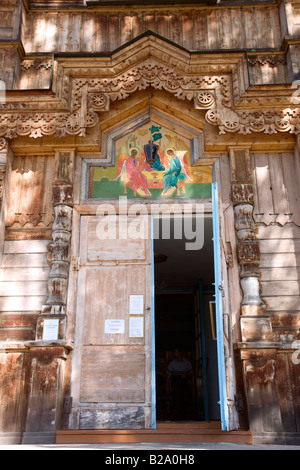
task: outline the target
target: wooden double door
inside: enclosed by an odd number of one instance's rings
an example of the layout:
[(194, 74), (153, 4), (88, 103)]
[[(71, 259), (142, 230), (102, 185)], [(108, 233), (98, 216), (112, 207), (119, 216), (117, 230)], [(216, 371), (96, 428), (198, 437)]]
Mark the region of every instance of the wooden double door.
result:
[[(73, 398), (73, 404), (70, 419), (70, 429), (150, 429), (156, 426), (155, 320), (154, 307), (154, 264), (152, 226), (153, 221), (150, 215), (129, 216), (129, 215), (100, 217), (82, 215), (80, 224), (79, 267), (76, 290), (75, 327), (71, 393)], [(216, 317), (219, 388), (222, 430), (236, 429), (236, 412), (228, 406), (234, 402), (235, 388), (235, 376), (232, 351), (228, 276), (224, 250), (223, 217), (222, 201), (218, 204), (217, 184), (213, 184), (213, 215)]]
[(80, 232), (80, 259), (78, 279), (74, 352), (72, 379), (73, 415), (74, 427), (78, 429), (96, 429), (151, 428), (153, 415), (152, 390), (155, 385), (152, 381), (152, 351), (151, 336), (153, 319), (152, 304), (151, 234), (150, 217), (146, 216), (135, 218), (117, 216), (106, 220), (102, 218), (90, 216), (81, 216)]

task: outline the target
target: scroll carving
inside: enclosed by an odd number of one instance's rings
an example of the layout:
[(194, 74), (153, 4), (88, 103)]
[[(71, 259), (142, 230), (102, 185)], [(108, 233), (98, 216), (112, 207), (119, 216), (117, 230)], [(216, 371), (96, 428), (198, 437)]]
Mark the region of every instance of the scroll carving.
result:
[(15, 114), (0, 114), (0, 135), (10, 139), (20, 136), (27, 136), (35, 138), (50, 135), (54, 135), (58, 137), (63, 137), (67, 135), (74, 135), (85, 136), (86, 130), (87, 128), (94, 127), (99, 121), (97, 114), (92, 111), (88, 112), (86, 118), (83, 117), (80, 111), (73, 113), (61, 113)]
[[(60, 137), (71, 135), (85, 136), (88, 129), (96, 126), (99, 122), (99, 113), (109, 111), (112, 102), (125, 99), (137, 91), (144, 90), (150, 87), (156, 90), (165, 90), (180, 100), (187, 100), (193, 103), (195, 109), (206, 111), (206, 120), (209, 124), (219, 127), (219, 134), (233, 133), (246, 134), (258, 132), (273, 134), (280, 132), (300, 134), (300, 109), (291, 107), (291, 96), (275, 96), (248, 95), (246, 91), (249, 85), (245, 55), (241, 54), (238, 60), (224, 62), (216, 58), (214, 62), (206, 58), (196, 59), (183, 53), (179, 49), (149, 36), (124, 51), (124, 60), (120, 61), (119, 55), (93, 60), (86, 58), (79, 64), (69, 59), (59, 60), (54, 64), (53, 90), (54, 95), (44, 100), (37, 100), (31, 96), (24, 96), (22, 102), (7, 98), (6, 103), (0, 105), (0, 136), (10, 139), (20, 136), (39, 137), (53, 135)], [(39, 64), (23, 62), (21, 70), (34, 70)]]
[(219, 133), (223, 134), (236, 132), (237, 133), (246, 135), (255, 132), (261, 132), (267, 134), (274, 134), (280, 132), (289, 132), (293, 134), (300, 134), (300, 108), (293, 109), (277, 110), (264, 110), (250, 111), (246, 110), (240, 111), (234, 111), (228, 108), (223, 108), (221, 109), (211, 109), (206, 114), (206, 120), (208, 123), (219, 127)]
[(8, 146), (8, 142), (5, 138), (1, 137), (3, 138), (0, 138), (0, 152), (7, 150)]

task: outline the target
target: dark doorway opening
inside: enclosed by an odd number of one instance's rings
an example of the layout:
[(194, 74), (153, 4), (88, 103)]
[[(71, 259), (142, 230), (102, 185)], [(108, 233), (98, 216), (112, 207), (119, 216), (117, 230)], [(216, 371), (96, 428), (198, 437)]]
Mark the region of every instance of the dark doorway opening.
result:
[[(181, 239), (177, 234), (181, 232), (175, 229), (175, 225), (178, 221), (171, 220), (169, 236), (162, 236), (162, 219), (155, 219), (155, 227), (154, 254), (156, 341), (156, 405), (157, 421), (208, 421), (220, 419), (218, 381), (217, 354), (217, 344), (214, 332), (214, 278), (213, 237), (212, 218), (210, 214), (203, 216), (203, 246), (199, 249), (191, 249), (183, 226)], [(170, 364), (174, 358), (174, 349), (180, 349), (185, 360), (185, 364), (191, 363), (192, 374), (185, 374), (183, 389), (179, 392), (174, 389), (178, 386), (178, 379), (174, 378), (173, 373), (168, 387), (168, 377), (172, 368)], [(196, 220), (191, 220), (191, 226), (196, 234)]]

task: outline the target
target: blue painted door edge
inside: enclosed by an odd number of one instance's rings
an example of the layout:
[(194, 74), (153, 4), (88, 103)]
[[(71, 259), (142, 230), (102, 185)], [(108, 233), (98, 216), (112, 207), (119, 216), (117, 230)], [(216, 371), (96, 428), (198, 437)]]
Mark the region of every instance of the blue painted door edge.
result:
[(203, 375), (204, 407), (204, 411), (205, 421), (208, 422), (209, 420), (209, 404), (208, 389), (207, 366), (206, 344), (205, 333), (205, 314), (204, 310), (203, 289), (203, 281), (199, 281), (198, 285), (199, 285), (198, 291), (199, 299), (200, 321), (201, 340), (202, 362)]
[(156, 354), (155, 331), (155, 282), (154, 259), (154, 220), (152, 215), (151, 217), (151, 284), (151, 346), (151, 425), (152, 429), (156, 430)]
[(216, 320), (217, 347), (218, 365), (219, 390), (220, 400), (220, 406), (222, 430), (229, 431), (227, 399), (226, 377), (225, 366), (224, 342), (223, 321), (222, 289), (221, 253), (220, 248), (220, 236), (219, 215), (218, 192), (218, 187), (215, 181), (212, 185), (213, 224), (213, 235), (214, 257), (215, 283)]

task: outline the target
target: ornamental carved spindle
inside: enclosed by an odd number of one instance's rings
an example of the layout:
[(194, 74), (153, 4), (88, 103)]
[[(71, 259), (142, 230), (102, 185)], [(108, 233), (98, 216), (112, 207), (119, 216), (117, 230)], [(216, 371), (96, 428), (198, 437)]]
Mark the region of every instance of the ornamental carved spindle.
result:
[(0, 212), (1, 212), (4, 193), (5, 177), (6, 173), (7, 157), (8, 147), (8, 143), (6, 139), (2, 138), (0, 138)]
[(254, 201), (254, 196), (249, 149), (242, 149), (232, 148), (230, 151), (230, 158), (232, 174), (232, 197), (234, 206), (235, 218), (235, 227), (237, 242), (237, 252), (240, 274), (240, 281), (243, 294), (243, 298), (241, 308), (241, 325), (242, 341), (246, 343), (257, 342), (272, 342), (273, 338), (273, 334), (271, 321), (260, 295), (260, 252), (259, 241), (256, 237), (256, 225), (253, 217)]
[(9, 161), (12, 162), (13, 156), (8, 146), (8, 142), (5, 138), (0, 138), (0, 267), (2, 263), (3, 249), (5, 237), (5, 207), (4, 209), (5, 203), (5, 194), (7, 190), (5, 182), (6, 182), (7, 167), (9, 166)]
[(37, 339), (41, 339), (42, 335), (42, 324), (44, 319), (56, 316), (60, 319), (59, 334), (59, 339), (64, 339), (66, 320), (66, 311), (70, 262), (71, 239), (73, 206), (73, 172), (74, 152), (57, 152), (55, 163), (55, 178), (52, 187), (54, 218), (52, 229), (52, 241), (48, 246), (48, 254), (47, 258), (50, 266), (50, 270), (48, 284), (48, 297), (45, 304), (42, 308), (39, 324), (37, 330)]

